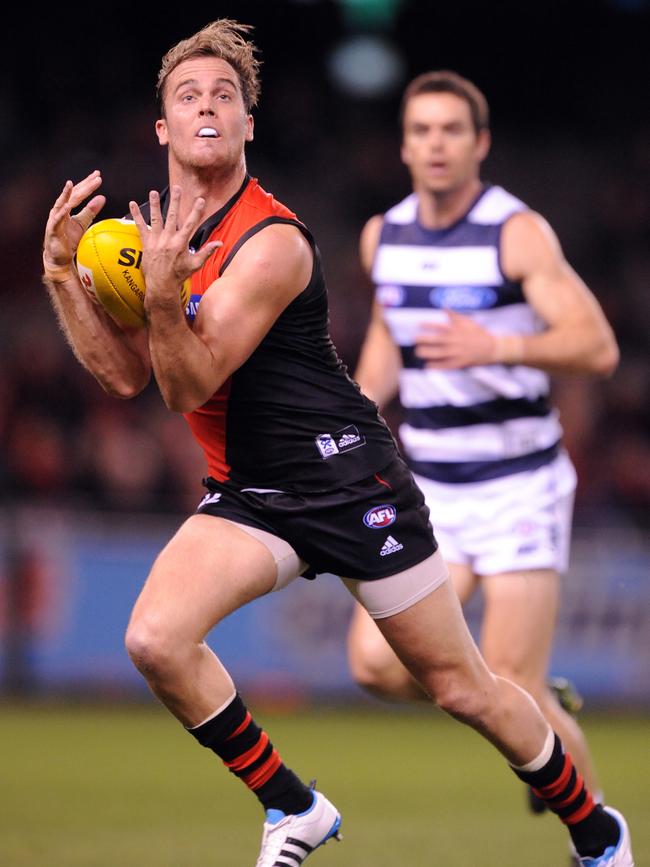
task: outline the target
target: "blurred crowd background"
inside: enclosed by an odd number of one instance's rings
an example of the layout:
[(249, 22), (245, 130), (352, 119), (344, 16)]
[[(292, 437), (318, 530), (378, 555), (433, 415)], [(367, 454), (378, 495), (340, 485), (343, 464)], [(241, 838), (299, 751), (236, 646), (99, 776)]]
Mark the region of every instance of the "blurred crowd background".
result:
[[(399, 160), (398, 105), (403, 86), (418, 73), (435, 68), (453, 69), (477, 82), (492, 109), (493, 150), (485, 165), (484, 180), (503, 185), (545, 216), (558, 233), (568, 259), (596, 294), (616, 332), (622, 352), (621, 366), (608, 381), (559, 378), (554, 387), (569, 450), (579, 470), (576, 525), (644, 531), (650, 526), (650, 372), (647, 336), (650, 330), (650, 127), (648, 108), (650, 5), (646, 0), (552, 0), (533, 3), (405, 0), (281, 0), (217, 2), (170, 12), (118, 3), (77, 12), (70, 7), (49, 8), (4, 37), (0, 87), (0, 181), (4, 206), (0, 249), (5, 275), (0, 292), (0, 503), (5, 541), (13, 535), (12, 515), (33, 509), (180, 515), (193, 509), (202, 494), (203, 461), (181, 418), (166, 411), (154, 384), (132, 402), (110, 400), (74, 359), (58, 329), (41, 282), (41, 243), (47, 213), (66, 179), (79, 179), (99, 167), (108, 201), (102, 216), (124, 216), (130, 199), (145, 200), (148, 190), (165, 185), (165, 156), (156, 143), (154, 86), (161, 56), (174, 43), (219, 16), (252, 23), (263, 61), (261, 106), (255, 111), (256, 135), (248, 151), (249, 172), (308, 223), (322, 249), (330, 295), (332, 334), (341, 356), (353, 372), (373, 296), (357, 258), (357, 238), (365, 221), (409, 193), (408, 175)], [(400, 419), (394, 406), (386, 414), (393, 425)]]

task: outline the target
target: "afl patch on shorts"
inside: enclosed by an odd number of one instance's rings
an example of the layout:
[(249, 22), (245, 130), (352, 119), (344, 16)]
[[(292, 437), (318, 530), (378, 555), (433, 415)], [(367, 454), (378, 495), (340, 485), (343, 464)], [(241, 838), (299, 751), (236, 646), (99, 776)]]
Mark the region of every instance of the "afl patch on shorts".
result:
[(379, 579), (406, 570), (432, 555), (438, 548), (429, 519), (429, 509), (406, 464), (398, 457), (381, 471), (362, 480), (329, 492), (309, 494), (245, 487), (208, 478), (203, 481), (208, 492), (197, 508), (197, 512), (223, 518), (267, 531), (287, 541), (310, 567), (304, 574), (308, 579), (325, 572), (359, 580)]

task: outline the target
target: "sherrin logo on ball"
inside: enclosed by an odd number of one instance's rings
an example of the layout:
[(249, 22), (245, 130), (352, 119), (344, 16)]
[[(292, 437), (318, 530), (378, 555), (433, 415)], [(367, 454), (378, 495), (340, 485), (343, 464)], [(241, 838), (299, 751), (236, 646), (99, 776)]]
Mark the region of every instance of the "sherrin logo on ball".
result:
[[(141, 265), (143, 252), (142, 245), (136, 224), (131, 220), (111, 218), (103, 220), (91, 225), (81, 238), (77, 252), (77, 267), (81, 281), (88, 292), (120, 323), (134, 327), (145, 326), (144, 301), (146, 289)], [(191, 281), (187, 279), (181, 289), (179, 302), (184, 309), (189, 299)]]
[(363, 519), (365, 525), (372, 529), (382, 529), (391, 525), (396, 520), (397, 514), (395, 507), (389, 504), (385, 504), (373, 508), (367, 511)]

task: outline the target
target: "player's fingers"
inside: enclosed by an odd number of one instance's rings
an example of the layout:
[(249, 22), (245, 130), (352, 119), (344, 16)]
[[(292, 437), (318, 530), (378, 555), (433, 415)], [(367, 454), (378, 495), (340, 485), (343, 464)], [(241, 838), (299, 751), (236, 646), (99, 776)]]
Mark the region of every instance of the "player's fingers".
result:
[(102, 195), (97, 196), (93, 197), (86, 207), (90, 209), (93, 214), (93, 219), (96, 218), (99, 213), (103, 208), (106, 203), (106, 197)]
[(164, 227), (160, 203), (160, 197), (158, 191), (152, 190), (149, 194), (150, 216), (150, 225), (153, 232), (157, 234), (161, 233)]
[(67, 180), (62, 191), (55, 201), (53, 206), (50, 211), (46, 227), (46, 232), (50, 232), (56, 229), (63, 218), (68, 215), (69, 209), (69, 199), (73, 184), (71, 180)]
[(426, 357), (428, 354), (441, 352), (447, 343), (442, 335), (437, 335), (431, 334), (429, 335), (417, 335), (415, 339), (415, 352), (422, 357)]
[(414, 353), (417, 358), (427, 361), (439, 361), (444, 359), (449, 356), (449, 348), (441, 345), (421, 346), (417, 345)]
[(421, 322), (418, 326), (420, 330), (419, 335), (426, 337), (432, 334), (440, 334), (446, 332), (450, 329), (450, 322), (446, 321), (440, 321), (432, 322)]
[(71, 191), (73, 187), (73, 183), (71, 180), (67, 180), (60, 194), (55, 201), (53, 208), (54, 209), (63, 207), (68, 201), (70, 196)]
[(191, 255), (189, 262), (190, 271), (193, 273), (201, 268), (216, 249), (222, 246), (224, 242), (218, 241), (211, 242), (208, 242), (195, 253)]
[(174, 233), (177, 229), (178, 215), (180, 206), (181, 196), (181, 189), (179, 185), (173, 185), (170, 190), (169, 200), (169, 204), (166, 218), (165, 227), (171, 229)]
[(102, 180), (99, 170), (96, 170), (73, 186), (69, 196), (68, 206), (71, 210), (79, 205), (101, 186)]
[(129, 201), (129, 210), (138, 230), (141, 239), (144, 245), (148, 239), (149, 228), (144, 219), (138, 205), (135, 201)]
[(456, 369), (460, 367), (459, 363), (454, 363), (453, 359), (445, 358), (440, 360), (432, 361), (428, 361), (425, 365), (425, 369), (436, 369), (440, 370), (445, 369)]
[(81, 228), (83, 232), (87, 231), (105, 202), (105, 198), (102, 196), (98, 196), (92, 200), (78, 213), (70, 217), (77, 222)]
[(186, 243), (188, 243), (198, 227), (201, 224), (205, 207), (205, 199), (199, 196), (195, 201), (191, 210), (182, 226), (179, 230), (182, 240)]

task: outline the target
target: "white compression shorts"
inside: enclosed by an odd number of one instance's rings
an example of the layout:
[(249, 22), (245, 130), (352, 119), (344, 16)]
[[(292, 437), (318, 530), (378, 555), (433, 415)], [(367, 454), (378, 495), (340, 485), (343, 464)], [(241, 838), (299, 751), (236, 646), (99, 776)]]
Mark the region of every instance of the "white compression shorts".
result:
[[(399, 573), (383, 578), (373, 580), (341, 579), (348, 590), (366, 609), (373, 619), (381, 619), (401, 612), (409, 608), (432, 592), (448, 579), (449, 575), (446, 565), (439, 550), (423, 561)], [(273, 591), (283, 589), (309, 567), (297, 554), (291, 545), (279, 537), (260, 529), (237, 522), (229, 521), (243, 531), (264, 544), (275, 560), (277, 569), (277, 576)]]

